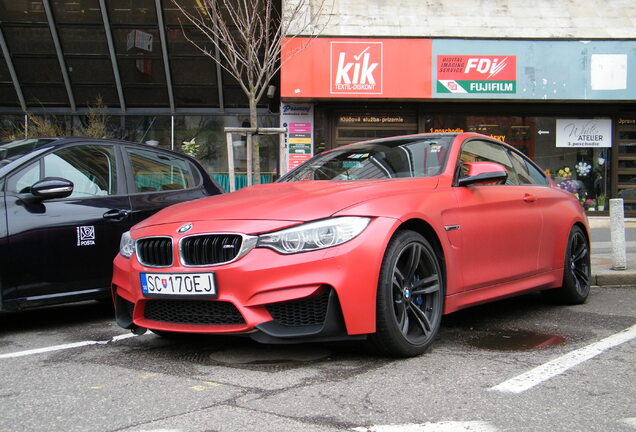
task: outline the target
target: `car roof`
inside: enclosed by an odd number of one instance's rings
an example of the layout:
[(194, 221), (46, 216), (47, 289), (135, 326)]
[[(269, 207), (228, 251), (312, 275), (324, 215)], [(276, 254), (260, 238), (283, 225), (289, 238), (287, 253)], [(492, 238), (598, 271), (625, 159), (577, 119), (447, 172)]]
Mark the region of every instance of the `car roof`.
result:
[(0, 143), (0, 146), (15, 141), (26, 141), (31, 139), (36, 140), (50, 140), (50, 142), (43, 144), (20, 156), (11, 162), (4, 166), (0, 167), (0, 178), (14, 170), (17, 166), (22, 165), (22, 161), (31, 159), (52, 149), (75, 143), (93, 143), (110, 144), (118, 146), (126, 146), (130, 147), (143, 148), (156, 151), (174, 154), (176, 156), (192, 159), (188, 156), (165, 148), (150, 146), (150, 145), (117, 139), (74, 136), (75, 137), (45, 137), (29, 138), (18, 140), (7, 141)]

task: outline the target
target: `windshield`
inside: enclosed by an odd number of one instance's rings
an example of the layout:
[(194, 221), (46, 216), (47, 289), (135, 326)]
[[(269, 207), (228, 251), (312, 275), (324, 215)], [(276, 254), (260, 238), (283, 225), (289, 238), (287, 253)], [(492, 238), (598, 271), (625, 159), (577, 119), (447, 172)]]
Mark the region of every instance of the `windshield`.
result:
[(4, 166), (13, 161), (37, 148), (55, 140), (52, 138), (39, 139), (35, 138), (36, 139), (30, 139), (16, 140), (0, 144), (0, 166)]
[(368, 142), (350, 145), (335, 149), (318, 155), (292, 171), (279, 181), (284, 182), (289, 182), (311, 180), (344, 180), (377, 179), (412, 177), (427, 177), (440, 175), (444, 168), (449, 148), (454, 137), (450, 136), (443, 136), (421, 137), (414, 136), (405, 138)]

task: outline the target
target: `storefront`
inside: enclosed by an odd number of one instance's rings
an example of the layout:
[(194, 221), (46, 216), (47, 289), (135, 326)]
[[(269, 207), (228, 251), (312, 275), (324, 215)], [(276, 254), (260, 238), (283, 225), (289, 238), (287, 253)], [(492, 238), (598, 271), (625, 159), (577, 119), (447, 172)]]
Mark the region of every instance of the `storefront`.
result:
[(623, 197), (627, 214), (636, 215), (636, 91), (636, 83), (628, 79), (627, 71), (636, 68), (636, 41), (550, 41), (387, 39), (341, 39), (319, 38), (284, 63), (281, 78), (281, 93), (284, 107), (309, 106), (313, 112), (311, 149), (313, 153), (359, 140), (419, 132), (474, 131), (498, 138), (518, 148), (536, 161), (565, 189), (575, 193), (589, 212), (607, 211), (609, 197)]

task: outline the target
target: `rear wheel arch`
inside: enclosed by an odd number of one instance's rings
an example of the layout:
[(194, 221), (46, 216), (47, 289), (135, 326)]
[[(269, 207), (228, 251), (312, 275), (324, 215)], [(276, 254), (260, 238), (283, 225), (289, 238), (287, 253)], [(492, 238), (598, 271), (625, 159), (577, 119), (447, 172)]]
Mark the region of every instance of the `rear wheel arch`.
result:
[(585, 302), (589, 294), (590, 287), (592, 282), (591, 277), (591, 267), (590, 244), (589, 234), (585, 226), (578, 222), (573, 224), (569, 230), (562, 256), (563, 267), (562, 286), (544, 291), (543, 294), (552, 300), (560, 303), (571, 304), (581, 304)]

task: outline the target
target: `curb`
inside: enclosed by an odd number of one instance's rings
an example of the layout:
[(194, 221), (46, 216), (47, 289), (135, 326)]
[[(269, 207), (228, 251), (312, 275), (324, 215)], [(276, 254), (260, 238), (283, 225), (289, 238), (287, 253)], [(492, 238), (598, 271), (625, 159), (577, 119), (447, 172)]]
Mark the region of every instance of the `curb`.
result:
[(594, 286), (604, 287), (609, 286), (621, 286), (625, 287), (629, 286), (636, 287), (636, 271), (630, 270), (606, 270), (608, 271), (594, 272), (593, 271), (591, 283)]

